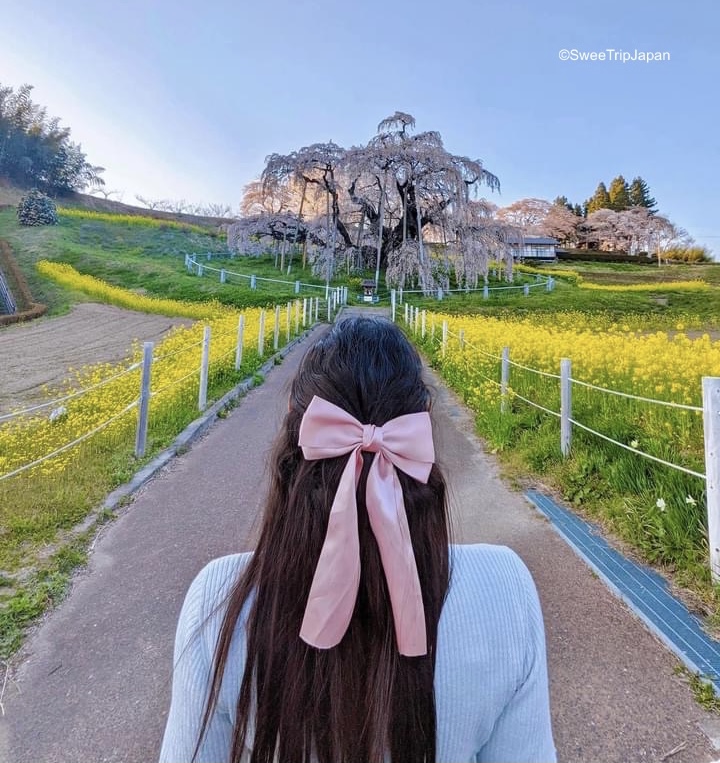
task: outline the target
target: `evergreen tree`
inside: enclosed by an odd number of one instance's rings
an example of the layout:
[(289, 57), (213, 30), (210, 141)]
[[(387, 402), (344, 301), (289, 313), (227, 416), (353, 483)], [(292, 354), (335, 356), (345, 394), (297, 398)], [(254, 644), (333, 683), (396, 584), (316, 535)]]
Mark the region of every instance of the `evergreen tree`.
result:
[(583, 207), (579, 204), (575, 204), (572, 210), (575, 215), (579, 217), (585, 217), (586, 213), (584, 212)]
[(557, 196), (553, 201), (553, 205), (563, 208), (567, 209), (569, 211), (573, 212), (574, 208), (565, 195)]
[(656, 200), (650, 196), (649, 186), (640, 176), (636, 176), (633, 180), (629, 188), (629, 196), (631, 206), (638, 206), (646, 208), (653, 214), (656, 210)]
[(631, 204), (629, 189), (627, 182), (622, 175), (618, 175), (611, 183), (609, 190), (609, 208), (615, 211), (623, 211), (629, 208)]
[(600, 209), (610, 208), (610, 197), (607, 188), (602, 180), (598, 185), (594, 194), (585, 204), (585, 216), (594, 212)]

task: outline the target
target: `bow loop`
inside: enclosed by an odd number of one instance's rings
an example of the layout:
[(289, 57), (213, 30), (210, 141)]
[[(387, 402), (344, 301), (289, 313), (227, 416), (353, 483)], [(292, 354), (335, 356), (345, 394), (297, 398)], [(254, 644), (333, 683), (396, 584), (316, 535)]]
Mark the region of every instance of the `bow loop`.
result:
[(375, 453), (368, 475), (366, 491), (366, 504), (371, 528), (376, 538), (389, 592), (399, 652), (407, 657), (427, 654), (425, 619), (419, 580), (405, 509), (402, 490), (395, 469), (399, 468), (418, 481), (426, 483), (435, 458), (429, 414), (425, 412), (400, 416), (379, 427), (372, 424), (362, 424), (344, 410), (315, 395), (306, 411), (300, 425), (299, 444), (307, 461), (351, 454), (340, 480), (330, 512), (327, 532), (311, 587), (300, 634), (304, 641), (319, 648), (331, 648), (341, 641), (349, 625), (355, 605), (360, 577), (360, 557), (357, 519), (356, 490), (362, 465), (361, 450)]

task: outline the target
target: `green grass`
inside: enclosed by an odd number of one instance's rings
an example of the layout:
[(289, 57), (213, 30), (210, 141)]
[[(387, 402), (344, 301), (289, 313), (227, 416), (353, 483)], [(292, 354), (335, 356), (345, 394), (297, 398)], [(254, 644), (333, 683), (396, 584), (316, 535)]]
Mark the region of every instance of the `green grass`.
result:
[[(26, 229), (18, 224), (13, 210), (0, 210), (0, 237), (8, 241), (34, 295), (49, 306), (50, 315), (66, 312), (72, 302), (87, 301), (87, 297), (60, 289), (36, 273), (34, 265), (40, 258), (68, 263), (84, 274), (94, 275), (114, 285), (165, 298), (193, 301), (216, 299), (226, 305), (237, 308), (267, 305), (295, 299), (294, 280), (324, 286), (324, 281), (313, 276), (308, 265), (304, 270), (298, 257), (292, 262), (290, 272), (280, 272), (272, 255), (260, 257), (229, 257), (224, 239), (210, 232), (201, 234), (197, 226), (163, 224), (154, 218), (149, 226), (134, 222), (145, 218), (93, 214), (86, 218), (60, 215), (60, 225)], [(258, 282), (258, 288), (253, 291), (245, 280), (220, 284), (218, 272), (208, 272), (202, 277), (188, 274), (184, 266), (184, 254), (202, 254), (213, 253), (213, 261), (198, 258), (208, 265), (262, 278), (289, 281), (287, 285)], [(361, 275), (351, 278), (339, 277), (330, 286), (351, 284), (351, 291), (359, 291)], [(319, 290), (311, 296), (325, 296)]]
[(92, 535), (88, 532), (77, 538), (59, 550), (21, 585), (2, 597), (0, 601), (0, 659), (7, 659), (19, 648), (26, 630), (49, 606), (53, 606), (63, 599), (68, 589), (73, 571), (87, 562), (86, 551)]
[[(193, 228), (173, 226), (142, 226), (128, 222), (62, 217), (57, 226), (23, 227), (18, 224), (13, 210), (0, 210), (0, 237), (7, 240), (36, 300), (47, 304), (51, 315), (66, 312), (73, 303), (88, 300), (81, 295), (64, 290), (38, 275), (34, 266), (38, 260), (45, 259), (67, 262), (76, 266), (83, 272), (103, 277), (104, 273), (115, 274), (114, 284), (131, 288), (143, 288), (152, 293), (150, 287), (168, 279), (173, 279), (165, 287), (157, 286), (164, 296), (175, 296), (169, 292), (185, 289), (192, 292), (178, 275), (182, 276), (182, 263), (185, 253), (216, 251), (224, 251), (224, 242), (211, 233), (201, 233)], [(152, 282), (148, 288), (141, 280), (146, 277)], [(204, 298), (195, 291), (194, 300)]]
[[(626, 284), (694, 280), (702, 280), (709, 284), (720, 285), (720, 263), (681, 264), (645, 265), (640, 266), (629, 263), (608, 263), (558, 262), (549, 266), (554, 270), (564, 270), (577, 272), (585, 279), (593, 283), (605, 283)], [(540, 265), (539, 270), (543, 271)]]

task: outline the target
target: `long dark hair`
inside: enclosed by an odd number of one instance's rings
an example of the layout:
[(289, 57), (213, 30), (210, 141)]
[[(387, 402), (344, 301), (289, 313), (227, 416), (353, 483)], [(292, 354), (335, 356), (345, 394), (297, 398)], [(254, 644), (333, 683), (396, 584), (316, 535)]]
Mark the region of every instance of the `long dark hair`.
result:
[[(230, 762), (239, 763), (246, 741), (252, 750), (251, 763), (293, 762), (344, 763), (380, 763), (389, 751), (393, 763), (414, 763), (435, 761), (436, 726), (433, 682), (438, 622), (449, 579), (448, 554), (449, 536), (445, 481), (436, 465), (425, 485), (399, 472), (425, 608), (428, 654), (422, 657), (404, 657), (398, 653), (385, 578), (365, 506), (365, 484), (373, 453), (366, 453), (357, 492), (361, 574), (358, 597), (348, 632), (337, 647), (323, 651), (307, 645), (299, 637), (306, 601), (325, 536), (332, 501), (347, 457), (306, 462), (298, 445), (301, 418), (315, 394), (337, 405), (362, 422), (381, 426), (397, 416), (429, 410), (430, 392), (423, 380), (420, 356), (392, 322), (375, 318), (350, 318), (343, 320), (308, 350), (291, 387), (289, 410), (275, 444), (270, 466), (270, 485), (260, 537), (251, 562), (229, 592), (215, 652), (210, 689), (196, 753), (216, 705), (234, 631), (243, 606), (254, 593), (247, 621), (247, 658), (238, 699)], [(251, 713), (255, 715), (253, 739), (247, 737)]]

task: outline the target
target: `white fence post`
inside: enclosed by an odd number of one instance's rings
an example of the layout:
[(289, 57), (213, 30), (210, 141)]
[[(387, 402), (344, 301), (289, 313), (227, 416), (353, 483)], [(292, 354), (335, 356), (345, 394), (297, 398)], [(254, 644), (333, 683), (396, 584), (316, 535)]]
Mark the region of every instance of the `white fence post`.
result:
[(458, 338), (458, 342), (460, 350), (464, 350), (464, 330), (460, 328)]
[(235, 358), (235, 370), (239, 371), (242, 363), (244, 336), (244, 327), (245, 317), (243, 313), (239, 317), (238, 321), (237, 340)]
[(141, 376), (141, 386), (138, 411), (138, 421), (136, 433), (135, 454), (135, 458), (141, 458), (145, 455), (148, 421), (148, 414), (150, 395), (150, 390), (151, 370), (153, 358), (153, 350), (154, 346), (153, 342), (144, 342), (143, 347), (143, 358)]
[(304, 329), (306, 327), (307, 313), (307, 298), (303, 298), (302, 309), (302, 325)]
[(395, 289), (391, 289), (390, 297), (391, 301), (391, 311), (392, 321), (395, 322), (396, 316), (396, 293)]
[(297, 280), (295, 282), (295, 293), (298, 294), (300, 293), (300, 282), (301, 281)]
[(220, 272), (220, 283), (222, 284), (226, 283), (226, 273), (225, 269), (221, 269)]
[(523, 288), (524, 296), (529, 296), (530, 291), (529, 290), (530, 288), (528, 284), (525, 284)]
[(329, 324), (331, 321), (331, 301), (329, 297), (327, 299), (327, 320)]
[(487, 283), (485, 283), (483, 287), (483, 299), (486, 300), (489, 298), (489, 288)]
[(299, 299), (295, 299), (295, 335), (299, 334), (300, 309), (300, 303)]
[(315, 297), (315, 322), (318, 322), (319, 318), (319, 297)]
[(510, 348), (506, 346), (502, 350), (501, 373), (501, 413), (506, 412), (507, 402), (507, 392), (509, 381), (509, 373), (510, 369), (509, 358)]
[(561, 418), (561, 453), (566, 457), (570, 454), (572, 435), (570, 420), (572, 415), (571, 384), (571, 359), (561, 358), (560, 376)]
[(274, 351), (278, 351), (279, 342), (280, 320), (280, 306), (276, 304), (274, 318), (273, 343), (273, 347)]
[(716, 583), (720, 580), (720, 377), (704, 377), (702, 381), (706, 487), (708, 523), (708, 535), (710, 555), (710, 567), (712, 580)]
[(259, 320), (258, 348), (258, 353), (260, 358), (264, 357), (264, 344), (265, 322), (265, 311), (263, 308), (260, 313)]
[(202, 277), (203, 275), (203, 265), (199, 263), (197, 263), (197, 273), (199, 277)]
[(403, 302), (403, 290), (401, 286), (399, 289), (399, 303), (402, 304)]
[(421, 317), (421, 337), (424, 339), (426, 335), (426, 311), (427, 310), (423, 309)]
[(434, 343), (436, 326), (435, 320), (435, 316), (433, 315), (431, 319), (431, 338)]
[(442, 326), (442, 356), (445, 357), (446, 352), (447, 348), (448, 336), (448, 324), (446, 320), (444, 320)]
[(291, 319), (292, 303), (288, 302), (286, 306), (286, 343), (290, 343), (291, 333)]
[(409, 305), (406, 301), (404, 309), (405, 311), (404, 318), (405, 323), (406, 325), (409, 321)]
[(202, 348), (202, 357), (200, 371), (200, 380), (198, 402), (198, 407), (199, 411), (203, 411), (206, 407), (207, 403), (208, 368), (209, 364), (210, 334), (210, 327), (205, 325), (204, 330)]
[(250, 278), (250, 288), (254, 290), (255, 290), (257, 286), (256, 277), (255, 275), (251, 275)]

